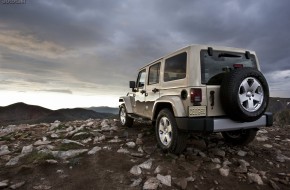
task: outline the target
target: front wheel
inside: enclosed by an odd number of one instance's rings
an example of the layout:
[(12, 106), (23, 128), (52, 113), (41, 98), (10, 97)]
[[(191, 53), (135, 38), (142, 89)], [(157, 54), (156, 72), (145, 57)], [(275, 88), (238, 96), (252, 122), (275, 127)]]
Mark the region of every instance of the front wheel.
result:
[(246, 145), (253, 141), (255, 138), (257, 131), (257, 129), (248, 129), (246, 130), (242, 130), (232, 131), (222, 132), (222, 136), (224, 137), (225, 141), (233, 145)]
[(124, 104), (120, 106), (119, 115), (120, 122), (122, 126), (132, 127), (134, 120), (134, 119), (128, 116), (127, 113), (126, 109)]
[(179, 130), (178, 129), (176, 121), (172, 113), (169, 109), (164, 109), (159, 112), (155, 126), (156, 132), (156, 136), (159, 147), (164, 151), (172, 152), (173, 153), (178, 154), (182, 153), (185, 148), (186, 148), (186, 144), (188, 136), (187, 134)]

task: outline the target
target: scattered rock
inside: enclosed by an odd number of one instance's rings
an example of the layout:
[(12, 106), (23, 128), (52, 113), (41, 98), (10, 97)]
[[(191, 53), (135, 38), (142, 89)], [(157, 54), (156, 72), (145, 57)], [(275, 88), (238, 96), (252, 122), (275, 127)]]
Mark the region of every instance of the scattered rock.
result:
[(123, 141), (119, 139), (118, 136), (115, 136), (114, 139), (113, 139), (107, 142), (113, 143), (117, 143)]
[(142, 178), (138, 178), (138, 179), (133, 180), (133, 183), (129, 186), (134, 187), (139, 186), (142, 182)]
[(118, 153), (122, 153), (126, 154), (130, 153), (127, 149), (123, 148), (121, 148), (117, 150)]
[(151, 169), (153, 159), (150, 159), (146, 161), (139, 165), (139, 167), (145, 169), (149, 169), (147, 170)]
[(22, 149), (21, 154), (25, 155), (31, 153), (33, 150), (33, 145), (31, 144), (32, 145), (24, 146)]
[(18, 164), (19, 159), (24, 155), (19, 155), (15, 157), (11, 159), (10, 159), (8, 163), (6, 163), (6, 166), (13, 166), (17, 164)]
[(45, 185), (36, 185), (38, 186), (33, 186), (33, 189), (38, 190), (48, 190), (52, 188), (51, 186)]
[(35, 142), (34, 145), (37, 146), (42, 145), (46, 145), (51, 143), (51, 141), (45, 140), (39, 140)]
[(242, 150), (240, 150), (237, 152), (237, 156), (238, 155), (242, 157), (246, 156), (247, 154), (248, 153)]
[(160, 181), (158, 179), (154, 177), (151, 177), (144, 183), (143, 188), (145, 190), (153, 190), (157, 189), (160, 183)]
[(5, 154), (10, 154), (10, 152), (7, 145), (1, 145), (0, 148), (0, 156), (7, 155)]
[(88, 149), (76, 149), (76, 150), (60, 151), (52, 151), (53, 156), (57, 158), (64, 159), (64, 160), (67, 159), (72, 158), (79, 155), (84, 153), (88, 151)]
[(8, 186), (8, 182), (10, 181), (6, 180), (5, 181), (1, 181), (0, 184), (0, 188), (4, 188)]
[(261, 178), (258, 174), (252, 173), (247, 173), (248, 179), (250, 183), (253, 183), (254, 182), (260, 185), (263, 185), (263, 182)]
[(68, 144), (73, 143), (81, 146), (85, 146), (85, 145), (77, 141), (67, 139), (63, 139), (62, 142), (64, 144)]
[(219, 158), (214, 158), (212, 159), (211, 159), (213, 163), (215, 163), (220, 164), (221, 162)]
[(181, 179), (177, 179), (175, 183), (176, 183), (176, 185), (180, 187), (180, 188), (184, 190), (185, 189), (186, 189), (188, 181), (186, 178), (179, 178)]
[(266, 136), (262, 136), (258, 137), (257, 135), (256, 139), (257, 141), (262, 142), (269, 140), (268, 139), (268, 137)]
[(171, 186), (171, 176), (169, 175), (164, 176), (159, 174), (157, 174), (157, 179), (163, 184), (167, 186)]
[(222, 176), (227, 177), (229, 175), (230, 169), (226, 166), (223, 167), (219, 169), (219, 172)]
[(155, 175), (156, 174), (160, 173), (163, 169), (163, 167), (159, 165), (158, 165), (154, 171)]
[(130, 173), (136, 176), (140, 175), (142, 172), (141, 168), (138, 166), (137, 165), (133, 166), (130, 170)]
[(132, 148), (132, 149), (136, 147), (136, 144), (133, 142), (129, 142), (125, 144), (130, 148)]
[(263, 146), (267, 148), (272, 148), (273, 146), (269, 144), (264, 144)]
[(145, 156), (144, 155), (143, 153), (131, 153), (130, 155), (132, 156), (141, 158)]
[(54, 133), (50, 135), (50, 137), (55, 139), (60, 137), (59, 136), (59, 135), (55, 133)]
[(11, 189), (17, 189), (21, 187), (25, 184), (25, 181), (21, 181), (23, 182), (19, 182), (14, 184), (9, 187)]
[(88, 153), (88, 155), (92, 155), (101, 150), (102, 150), (102, 148), (97, 146), (95, 146), (95, 147), (91, 149)]
[(50, 159), (45, 161), (48, 163), (51, 164), (57, 164), (59, 162), (56, 160)]

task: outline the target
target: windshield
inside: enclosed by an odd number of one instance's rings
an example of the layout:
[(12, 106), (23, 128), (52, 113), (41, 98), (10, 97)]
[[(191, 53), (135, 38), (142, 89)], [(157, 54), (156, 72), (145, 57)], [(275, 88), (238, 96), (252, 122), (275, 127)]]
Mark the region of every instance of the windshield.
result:
[(202, 84), (213, 85), (220, 85), (221, 83), (225, 73), (231, 71), (231, 70), (243, 67), (250, 67), (257, 68), (255, 55), (251, 54), (247, 57), (245, 53), (230, 52), (222, 51), (213, 51), (212, 56), (209, 55), (208, 50), (201, 50), (200, 54), (201, 66), (201, 80)]

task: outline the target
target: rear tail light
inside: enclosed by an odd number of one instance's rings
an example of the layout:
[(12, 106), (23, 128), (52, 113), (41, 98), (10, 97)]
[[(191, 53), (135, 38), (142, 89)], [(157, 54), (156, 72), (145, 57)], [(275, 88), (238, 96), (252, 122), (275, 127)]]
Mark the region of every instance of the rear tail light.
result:
[(200, 103), (202, 100), (202, 89), (198, 88), (191, 88), (190, 90), (190, 94), (191, 102), (194, 103)]
[(233, 64), (233, 67), (236, 68), (243, 68), (243, 64)]

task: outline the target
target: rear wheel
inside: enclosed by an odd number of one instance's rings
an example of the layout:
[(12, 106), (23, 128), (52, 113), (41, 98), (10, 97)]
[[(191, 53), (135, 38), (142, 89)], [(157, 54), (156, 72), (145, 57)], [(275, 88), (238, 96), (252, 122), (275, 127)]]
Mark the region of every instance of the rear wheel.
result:
[(120, 122), (122, 126), (132, 127), (134, 120), (134, 119), (128, 116), (127, 113), (126, 109), (124, 104), (120, 106), (119, 115)]
[(182, 153), (185, 148), (186, 148), (186, 144), (188, 136), (187, 133), (185, 133), (179, 130), (178, 129), (176, 121), (172, 113), (169, 109), (164, 109), (159, 112), (156, 123), (156, 136), (159, 147), (164, 151), (172, 152), (173, 153), (178, 154)]
[(231, 144), (236, 145), (246, 145), (248, 144), (254, 140), (257, 132), (257, 129), (249, 129), (245, 130), (240, 130), (232, 131), (222, 132), (222, 136), (224, 137), (225, 141)]

